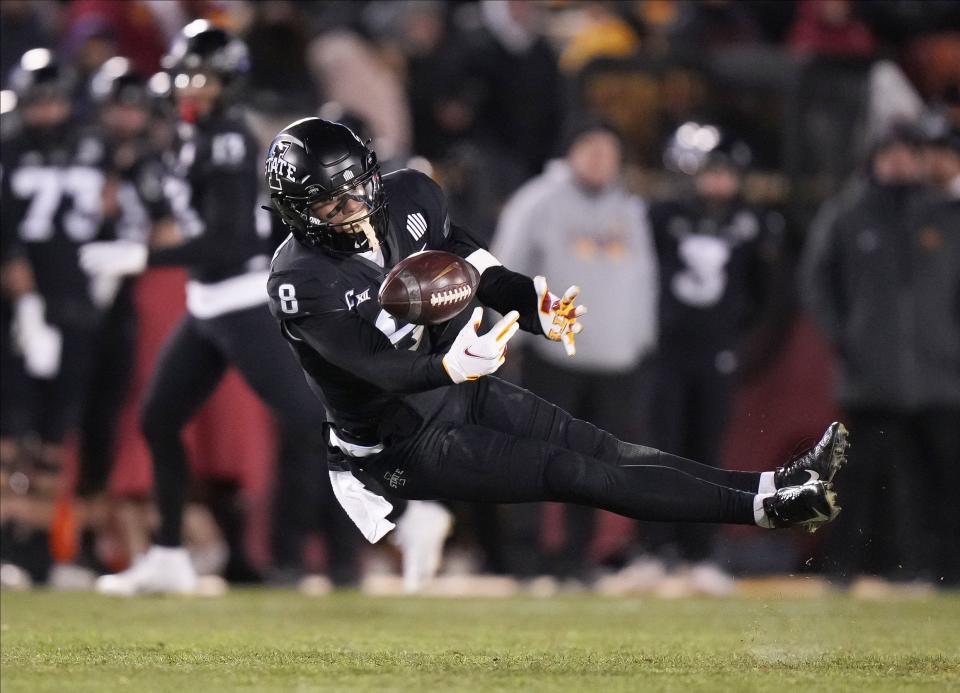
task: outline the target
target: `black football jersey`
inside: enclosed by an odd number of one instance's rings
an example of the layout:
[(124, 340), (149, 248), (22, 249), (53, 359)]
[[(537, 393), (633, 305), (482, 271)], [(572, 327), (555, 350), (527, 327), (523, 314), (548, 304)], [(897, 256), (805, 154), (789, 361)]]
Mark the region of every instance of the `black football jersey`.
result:
[(384, 248), (385, 267), (359, 255), (336, 254), (303, 246), (290, 235), (277, 250), (272, 261), (268, 290), (271, 311), (281, 324), (282, 334), (293, 346), (310, 383), (327, 408), (328, 416), (342, 433), (358, 442), (375, 440), (378, 421), (403, 393), (427, 390), (452, 383), (442, 367), (443, 344), (452, 339), (470, 314), (467, 310), (445, 325), (427, 327), (401, 322), (382, 309), (378, 301), (378, 290), (387, 273), (399, 260), (422, 250), (443, 250), (465, 257), (482, 247), (462, 229), (450, 224), (443, 192), (428, 176), (413, 170), (399, 170), (383, 177), (389, 222)]
[(164, 192), (165, 181), (170, 174), (170, 170), (162, 155), (146, 140), (122, 143), (111, 148), (108, 138), (103, 137), (106, 144), (105, 174), (117, 184), (115, 214), (106, 218), (106, 236), (147, 243), (152, 224), (173, 216), (170, 202)]
[(661, 340), (681, 344), (701, 344), (710, 349), (734, 346), (765, 298), (768, 273), (766, 266), (777, 257), (776, 238), (760, 213), (747, 205), (735, 205), (721, 214), (709, 214), (696, 203), (663, 202), (652, 206), (650, 215), (657, 245), (661, 282)]
[(3, 243), (3, 262), (15, 257), (24, 257), (30, 264), (39, 293), (46, 298), (48, 319), (55, 322), (83, 324), (97, 314), (89, 290), (91, 281), (79, 266), (78, 248), (81, 244), (100, 239), (103, 233), (102, 196), (105, 177), (103, 171), (104, 148), (98, 139), (87, 134), (72, 134), (72, 129), (67, 129), (71, 134), (60, 138), (39, 135), (28, 130), (16, 132), (2, 143), (2, 180), (0, 196), (0, 213)]
[(270, 230), (256, 223), (261, 166), (259, 146), (239, 110), (215, 114), (198, 126), (182, 125), (179, 132), (180, 142), (170, 175), (164, 181), (164, 194), (185, 241), (180, 245), (151, 251), (149, 262), (151, 266), (178, 265), (188, 267), (191, 278), (204, 283), (217, 282), (252, 270), (265, 269), (271, 248), (269, 244)]

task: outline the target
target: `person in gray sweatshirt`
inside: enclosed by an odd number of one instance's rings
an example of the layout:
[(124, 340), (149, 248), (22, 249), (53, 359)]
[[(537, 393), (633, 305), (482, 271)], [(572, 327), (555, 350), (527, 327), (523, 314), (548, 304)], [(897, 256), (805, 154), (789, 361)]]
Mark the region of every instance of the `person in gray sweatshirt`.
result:
[[(656, 255), (644, 201), (626, 190), (622, 182), (622, 142), (616, 130), (604, 120), (585, 118), (575, 123), (566, 134), (565, 157), (548, 162), (543, 173), (527, 182), (509, 199), (502, 212), (491, 249), (495, 255), (517, 271), (531, 275), (544, 274), (559, 285), (577, 283), (590, 298), (591, 319), (603, 328), (584, 331), (577, 339), (577, 360), (530, 339), (525, 345), (520, 375), (523, 386), (576, 416), (590, 421), (626, 440), (645, 439), (648, 429), (645, 422), (650, 378), (646, 365), (657, 344), (658, 277)], [(552, 566), (533, 565), (537, 553), (526, 549), (539, 538), (541, 507), (528, 507), (514, 511), (517, 527), (522, 529), (518, 550), (505, 552), (527, 563), (514, 569), (522, 575), (545, 569), (562, 579), (590, 580), (593, 567), (586, 557), (594, 532), (595, 510), (578, 506), (566, 507), (566, 541)]]

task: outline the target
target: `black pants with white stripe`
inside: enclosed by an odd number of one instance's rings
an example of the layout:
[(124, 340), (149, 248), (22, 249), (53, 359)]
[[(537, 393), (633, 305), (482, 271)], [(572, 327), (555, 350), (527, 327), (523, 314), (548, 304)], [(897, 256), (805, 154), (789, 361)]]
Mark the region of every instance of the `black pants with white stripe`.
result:
[(603, 509), (641, 520), (754, 524), (753, 502), (759, 483), (760, 473), (721, 470), (640, 445), (626, 443), (521, 388), (492, 376), (474, 381), (404, 398), (405, 405), (385, 420), (381, 430), (387, 447), (382, 453), (362, 460), (361, 478), (378, 484), (385, 492), (402, 498), (505, 503), (548, 501), (569, 502)]

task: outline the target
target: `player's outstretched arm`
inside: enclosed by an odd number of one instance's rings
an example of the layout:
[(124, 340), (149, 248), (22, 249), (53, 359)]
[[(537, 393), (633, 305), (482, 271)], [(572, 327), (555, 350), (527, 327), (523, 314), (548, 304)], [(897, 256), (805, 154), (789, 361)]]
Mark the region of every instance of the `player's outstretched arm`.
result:
[(508, 269), (463, 228), (452, 224), (448, 250), (462, 256), (481, 273), (476, 295), (480, 302), (502, 314), (515, 310), (519, 315), (519, 328), (534, 334), (541, 334), (553, 341), (561, 342), (569, 356), (575, 356), (575, 337), (584, 327), (577, 320), (588, 311), (586, 306), (574, 304), (579, 292), (579, 287), (572, 286), (560, 297), (549, 292), (545, 278), (541, 276), (532, 279), (528, 276)]
[(325, 360), (333, 365), (366, 381), (387, 392), (403, 393), (424, 391), (451, 384), (442, 362), (442, 355), (419, 353), (415, 351), (395, 348), (382, 332), (356, 315), (353, 311), (342, 310), (334, 312), (309, 316), (284, 323), (284, 328), (296, 340), (305, 342)]

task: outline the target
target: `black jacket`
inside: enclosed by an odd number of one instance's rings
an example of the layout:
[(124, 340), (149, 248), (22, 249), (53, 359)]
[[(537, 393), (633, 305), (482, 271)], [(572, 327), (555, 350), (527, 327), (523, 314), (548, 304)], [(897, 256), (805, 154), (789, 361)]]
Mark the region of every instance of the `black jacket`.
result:
[(922, 189), (882, 187), (865, 181), (824, 205), (810, 232), (801, 267), (802, 292), (806, 305), (834, 347), (840, 361), (839, 399), (844, 406), (892, 408), (906, 410), (923, 407), (960, 405), (960, 202), (940, 197)]

